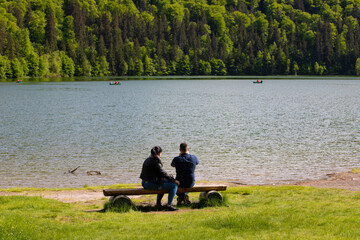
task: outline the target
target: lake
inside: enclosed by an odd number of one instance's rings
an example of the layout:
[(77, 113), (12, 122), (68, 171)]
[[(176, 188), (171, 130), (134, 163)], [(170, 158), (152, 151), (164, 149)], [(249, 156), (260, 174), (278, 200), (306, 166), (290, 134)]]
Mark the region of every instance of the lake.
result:
[[(109, 85), (108, 81), (42, 82), (24, 82), (20, 84), (0, 81), (0, 188), (15, 187), (76, 187), (122, 183), (138, 183), (142, 164), (154, 145), (160, 145), (163, 149), (162, 160), (167, 171), (174, 174), (174, 170), (170, 165), (172, 158), (178, 154), (179, 143), (187, 141), (191, 152), (201, 161), (196, 170), (196, 180), (231, 181), (248, 184), (290, 183), (301, 180), (323, 178), (328, 173), (344, 171), (359, 167), (360, 145), (360, 80), (348, 77), (304, 79), (264, 79), (264, 84), (254, 84), (252, 78), (230, 79), (176, 79), (121, 80), (121, 85)], [(102, 175), (88, 175), (86, 171), (99, 171)], [(79, 167), (73, 175), (64, 172)]]

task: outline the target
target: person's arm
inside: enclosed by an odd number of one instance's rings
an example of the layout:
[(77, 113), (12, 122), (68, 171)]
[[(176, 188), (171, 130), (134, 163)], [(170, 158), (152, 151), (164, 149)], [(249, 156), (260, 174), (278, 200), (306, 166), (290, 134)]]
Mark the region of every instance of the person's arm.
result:
[(176, 159), (176, 157), (172, 160), (171, 165), (173, 167), (175, 167)]
[(194, 154), (193, 156), (195, 157), (195, 162), (197, 166), (199, 164), (199, 160), (198, 159)]
[(160, 176), (165, 178), (169, 180), (176, 180), (171, 176), (163, 169), (162, 165), (158, 162), (154, 164), (156, 165), (155, 166), (156, 170)]

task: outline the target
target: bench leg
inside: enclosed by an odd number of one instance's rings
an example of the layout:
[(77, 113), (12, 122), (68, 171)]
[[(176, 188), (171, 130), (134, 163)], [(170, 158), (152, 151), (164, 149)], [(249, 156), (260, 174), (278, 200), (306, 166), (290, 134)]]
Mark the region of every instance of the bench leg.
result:
[(111, 196), (109, 200), (112, 204), (112, 206), (122, 209), (123, 208), (131, 208), (132, 204), (131, 199), (125, 195), (119, 195), (117, 196)]
[(199, 197), (200, 201), (210, 201), (221, 202), (223, 201), (223, 197), (222, 196), (220, 192), (219, 194), (219, 192), (215, 190), (210, 190), (212, 191), (202, 192), (201, 192)]

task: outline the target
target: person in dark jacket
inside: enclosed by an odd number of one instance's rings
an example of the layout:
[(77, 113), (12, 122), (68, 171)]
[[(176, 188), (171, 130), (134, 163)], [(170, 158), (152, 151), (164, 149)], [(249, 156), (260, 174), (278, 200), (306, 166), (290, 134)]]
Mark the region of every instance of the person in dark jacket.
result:
[[(194, 186), (195, 182), (195, 169), (197, 164), (198, 166), (199, 162), (199, 161), (195, 155), (193, 155), (189, 154), (189, 149), (187, 143), (184, 143), (186, 142), (180, 144), (180, 154), (172, 160), (171, 166), (175, 167), (176, 171), (176, 178), (180, 183), (179, 187), (189, 188), (190, 187)], [(190, 204), (189, 198), (188, 197), (188, 193), (177, 193), (178, 197), (177, 202), (178, 205), (184, 204)]]
[[(163, 165), (160, 158), (161, 156), (162, 150), (160, 146), (156, 146), (151, 149), (151, 155), (144, 161), (140, 177), (142, 180), (142, 185), (144, 189), (161, 190), (169, 190), (168, 198), (168, 202), (166, 206), (166, 211), (174, 211), (179, 210), (171, 205), (172, 203), (178, 188), (179, 182), (171, 176), (163, 169)], [(157, 200), (156, 204), (159, 208), (161, 205), (161, 201), (164, 194), (157, 194)]]

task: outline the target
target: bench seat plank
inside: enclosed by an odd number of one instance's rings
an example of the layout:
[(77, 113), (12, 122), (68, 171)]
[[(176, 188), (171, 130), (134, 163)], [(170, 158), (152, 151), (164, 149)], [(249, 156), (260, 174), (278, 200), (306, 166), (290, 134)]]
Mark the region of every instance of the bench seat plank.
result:
[[(134, 188), (132, 189), (104, 189), (103, 192), (105, 196), (129, 195), (141, 195), (156, 194), (160, 194), (167, 193), (170, 191), (162, 190), (152, 190), (141, 188)], [(221, 185), (219, 185), (214, 186), (196, 186), (189, 188), (178, 188), (178, 189), (177, 193), (194, 192), (205, 192), (213, 190), (220, 191), (225, 191), (227, 187), (228, 186)]]

